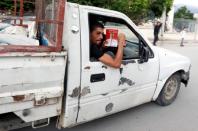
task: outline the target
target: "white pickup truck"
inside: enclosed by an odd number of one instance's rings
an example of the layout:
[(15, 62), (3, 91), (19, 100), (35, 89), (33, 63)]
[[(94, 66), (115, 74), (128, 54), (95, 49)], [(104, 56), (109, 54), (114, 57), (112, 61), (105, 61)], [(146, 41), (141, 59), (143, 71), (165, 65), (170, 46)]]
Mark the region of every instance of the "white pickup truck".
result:
[[(10, 48), (6, 50), (0, 45), (0, 49), (4, 49), (0, 54), (0, 127), (9, 130), (31, 125), (33, 128), (37, 128), (49, 125), (51, 117), (57, 119), (57, 128), (65, 128), (70, 127), (96, 119), (137, 106), (145, 103), (154, 101), (160, 105), (165, 106), (171, 104), (175, 99), (179, 91), (181, 83), (187, 86), (191, 64), (190, 60), (186, 57), (178, 54), (152, 45), (144, 36), (130, 19), (122, 13), (110, 10), (87, 6), (80, 5), (68, 2), (65, 7), (62, 43), (62, 50), (52, 51), (47, 52), (40, 50), (36, 52), (33, 50), (24, 49), (17, 50), (16, 46)], [(90, 57), (90, 44), (89, 35), (90, 21), (94, 19), (101, 22), (107, 27), (115, 28), (125, 33), (126, 35), (127, 44), (124, 50), (123, 60), (120, 69), (112, 68)], [(15, 47), (15, 52), (11, 49)]]

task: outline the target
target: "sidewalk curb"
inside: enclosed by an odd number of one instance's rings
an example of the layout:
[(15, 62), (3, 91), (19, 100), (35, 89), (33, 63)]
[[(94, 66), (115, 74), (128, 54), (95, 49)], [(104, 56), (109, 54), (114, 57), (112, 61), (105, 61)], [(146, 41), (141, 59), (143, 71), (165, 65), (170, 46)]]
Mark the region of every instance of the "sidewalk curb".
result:
[[(181, 40), (172, 39), (168, 39), (164, 38), (166, 39), (159, 39), (159, 41), (167, 41), (172, 42), (170, 41), (175, 42), (180, 42)], [(185, 43), (191, 43), (189, 42), (198, 43), (198, 40), (184, 40)], [(153, 39), (152, 38), (148, 38), (148, 41), (149, 39), (152, 43)]]

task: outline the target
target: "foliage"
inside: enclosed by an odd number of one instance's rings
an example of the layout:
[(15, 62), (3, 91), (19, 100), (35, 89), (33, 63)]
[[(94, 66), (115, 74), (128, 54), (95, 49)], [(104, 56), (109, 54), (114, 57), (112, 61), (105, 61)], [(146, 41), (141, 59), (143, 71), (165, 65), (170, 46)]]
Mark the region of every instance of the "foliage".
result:
[[(14, 8), (14, 1), (12, 0), (0, 0), (0, 8), (1, 6), (0, 10), (13, 10)], [(34, 10), (34, 5), (31, 3), (24, 3), (24, 9), (25, 11)], [(19, 13), (20, 6), (20, 2), (16, 2), (18, 3), (17, 6), (17, 10)]]
[(11, 0), (0, 0), (0, 8), (1, 6), (0, 10), (8, 10), (12, 9), (13, 5), (13, 1)]
[(173, 3), (173, 0), (99, 0), (68, 0), (71, 2), (88, 5), (94, 6), (111, 9), (119, 11), (124, 13), (130, 17), (135, 23), (139, 23), (151, 12), (153, 12), (154, 16), (157, 17), (161, 17), (162, 14), (166, 6), (167, 12), (170, 10)]
[(150, 10), (152, 10), (152, 13), (153, 11), (156, 17), (161, 17), (162, 14), (165, 8), (166, 8), (166, 12), (168, 13), (170, 11), (173, 4), (173, 0), (151, 0), (150, 5)]
[[(78, 3), (80, 4), (93, 6), (105, 8), (119, 11), (124, 13), (130, 17), (135, 23), (139, 23), (145, 19), (150, 12), (156, 17), (160, 17), (161, 16), (163, 11), (165, 8), (166, 6), (167, 11), (169, 11), (173, 3), (173, 0), (67, 0), (70, 2)], [(0, 6), (2, 10), (14, 9), (13, 8), (13, 0), (0, 0)], [(29, 4), (27, 4), (23, 7), (25, 7), (25, 10), (31, 10), (33, 9), (33, 5)]]
[(111, 9), (116, 10), (117, 10), (124, 13), (130, 17), (136, 24), (140, 23), (146, 16), (148, 11), (149, 5), (149, 0), (116, 0), (118, 1), (113, 4), (112, 5)]
[(192, 13), (188, 10), (186, 6), (181, 6), (183, 7), (179, 8), (175, 14), (175, 18), (179, 18), (188, 19), (193, 19), (193, 13)]

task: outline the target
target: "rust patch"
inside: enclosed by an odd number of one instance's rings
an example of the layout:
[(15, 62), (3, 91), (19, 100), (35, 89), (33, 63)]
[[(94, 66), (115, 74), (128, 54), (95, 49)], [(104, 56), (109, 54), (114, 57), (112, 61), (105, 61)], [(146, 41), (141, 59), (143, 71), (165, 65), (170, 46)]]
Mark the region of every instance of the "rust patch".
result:
[(74, 89), (71, 95), (68, 95), (73, 98), (75, 97), (78, 97), (80, 93), (79, 87), (78, 87)]
[(36, 101), (35, 99), (34, 105), (37, 106), (41, 106), (46, 104), (46, 99), (45, 98), (41, 98), (41, 99)]
[(84, 87), (81, 92), (81, 96), (84, 96), (91, 93), (91, 91), (89, 87)]
[(119, 82), (119, 86), (122, 85), (126, 84), (125, 83), (130, 86), (136, 85), (134, 84), (136, 83), (131, 80), (127, 78), (123, 77), (121, 77)]
[[(27, 54), (23, 56), (27, 57), (31, 57), (33, 55), (29, 54)], [(32, 52), (32, 54), (33, 54), (33, 53)]]
[(114, 104), (113, 103), (109, 103), (105, 108), (106, 113), (107, 112), (111, 112), (113, 108)]
[(24, 67), (13, 67), (15, 68), (11, 68), (14, 69), (20, 69)]
[(1, 85), (2, 88), (4, 88), (8, 87), (8, 85)]
[(57, 114), (60, 115), (61, 113), (61, 109), (57, 109)]
[(103, 64), (102, 68), (107, 69), (108, 67), (104, 65)]
[(129, 89), (122, 89), (120, 93), (122, 93), (128, 90)]
[(13, 100), (17, 102), (23, 101), (25, 99), (25, 95), (16, 95), (18, 96), (13, 96)]
[(107, 93), (105, 93), (100, 95), (105, 96), (109, 94)]
[(25, 109), (26, 110), (23, 110), (22, 114), (24, 117), (28, 117), (26, 116), (30, 115), (31, 112), (30, 109)]

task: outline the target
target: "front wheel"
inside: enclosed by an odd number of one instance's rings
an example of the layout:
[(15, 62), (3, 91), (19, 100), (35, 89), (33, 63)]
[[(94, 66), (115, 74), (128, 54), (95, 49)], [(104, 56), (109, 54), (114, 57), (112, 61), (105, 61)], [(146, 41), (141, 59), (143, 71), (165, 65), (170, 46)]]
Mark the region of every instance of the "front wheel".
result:
[(179, 74), (175, 74), (171, 76), (166, 82), (156, 101), (156, 103), (162, 106), (166, 106), (169, 105), (175, 100), (180, 89), (181, 83), (181, 78)]

